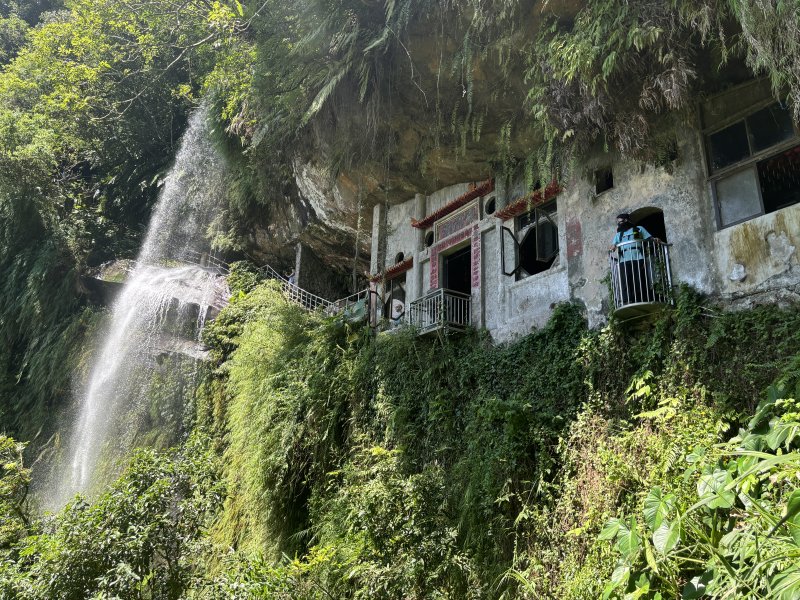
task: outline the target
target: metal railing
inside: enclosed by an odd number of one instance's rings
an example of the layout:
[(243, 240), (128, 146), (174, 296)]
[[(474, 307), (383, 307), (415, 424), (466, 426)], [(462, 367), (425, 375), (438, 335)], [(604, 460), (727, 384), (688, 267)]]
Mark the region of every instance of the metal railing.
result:
[(408, 322), (417, 329), (420, 335), (440, 329), (462, 331), (471, 325), (471, 295), (441, 288), (432, 291), (421, 298), (410, 303), (408, 314)]
[(186, 250), (184, 253), (184, 260), (188, 263), (226, 275), (230, 273), (229, 265), (224, 261), (209, 253), (203, 253), (191, 250)]
[(636, 240), (620, 244), (609, 254), (612, 293), (615, 311), (625, 308), (637, 306), (644, 309), (649, 305), (672, 304), (672, 280), (669, 253), (669, 245), (655, 238), (649, 238), (644, 240)]
[(276, 280), (281, 284), (281, 288), (284, 295), (288, 300), (297, 304), (310, 311), (319, 309), (328, 312), (332, 309), (334, 303), (331, 301), (306, 291), (290, 281), (269, 265), (263, 265), (259, 270), (266, 279)]
[(321, 310), (330, 315), (344, 314), (355, 319), (366, 318), (367, 314), (370, 290), (366, 289), (341, 299), (332, 301), (307, 291), (292, 282), (269, 265), (265, 265), (259, 268), (261, 275), (267, 279), (279, 281), (284, 295), (288, 300), (297, 304), (310, 311)]
[(371, 303), (371, 295), (375, 295), (375, 292), (367, 288), (349, 296), (332, 302), (332, 304), (327, 310), (329, 314), (342, 314), (346, 319), (354, 321), (371, 320)]

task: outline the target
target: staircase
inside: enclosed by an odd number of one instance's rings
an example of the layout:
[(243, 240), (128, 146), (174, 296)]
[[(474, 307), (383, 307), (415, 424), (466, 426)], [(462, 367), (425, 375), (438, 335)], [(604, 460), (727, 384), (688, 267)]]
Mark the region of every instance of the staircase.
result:
[(320, 310), (329, 315), (344, 314), (360, 320), (362, 311), (365, 319), (370, 289), (365, 289), (355, 294), (333, 301), (326, 299), (305, 290), (293, 283), (269, 265), (265, 265), (259, 268), (259, 272), (265, 279), (274, 280), (280, 283), (282, 292), (286, 299), (310, 311)]

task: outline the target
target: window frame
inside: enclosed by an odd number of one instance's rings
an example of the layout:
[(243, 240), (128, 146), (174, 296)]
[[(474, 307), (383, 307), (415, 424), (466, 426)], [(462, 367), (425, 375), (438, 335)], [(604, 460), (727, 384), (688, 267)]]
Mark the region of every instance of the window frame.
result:
[(395, 291), (396, 287), (402, 287), (403, 300), (404, 308), (403, 315), (405, 315), (408, 304), (406, 300), (407, 292), (406, 288), (407, 284), (406, 272), (404, 272), (384, 282), (384, 292), (382, 304), (382, 318), (391, 322), (391, 307), (392, 303), (395, 298)]
[[(556, 263), (559, 258), (561, 250), (559, 237), (560, 229), (557, 221), (558, 217), (558, 206), (557, 199), (555, 198), (517, 216), (514, 220), (515, 259), (516, 267), (514, 271), (516, 281), (527, 279), (550, 271)], [(528, 273), (522, 266), (521, 248), (527, 237), (533, 229), (537, 229), (536, 234), (536, 262), (545, 262), (551, 258), (553, 261), (547, 269), (534, 273)], [(538, 244), (538, 229), (545, 220), (555, 228), (555, 251), (552, 256), (544, 261), (540, 260), (538, 254), (539, 249)], [(534, 214), (534, 220), (521, 227), (519, 221)], [(553, 207), (553, 211), (547, 211), (549, 207)], [(535, 218), (537, 213), (541, 216)]]
[[(767, 98), (751, 105), (718, 122), (712, 127), (701, 127), (701, 138), (703, 150), (703, 157), (707, 175), (706, 180), (711, 188), (711, 195), (717, 229), (720, 230), (740, 224), (766, 214), (758, 169), (758, 163), (800, 144), (800, 125), (792, 120), (794, 135), (787, 139), (774, 145), (756, 152), (752, 152), (752, 139), (748, 117), (770, 106), (777, 104), (784, 104), (772, 98)], [(722, 220), (721, 209), (717, 189), (717, 181), (747, 170), (753, 170), (757, 187), (759, 212), (751, 216), (724, 224)], [(746, 158), (717, 170), (712, 173), (711, 167), (710, 136), (738, 123), (744, 122), (749, 154)]]

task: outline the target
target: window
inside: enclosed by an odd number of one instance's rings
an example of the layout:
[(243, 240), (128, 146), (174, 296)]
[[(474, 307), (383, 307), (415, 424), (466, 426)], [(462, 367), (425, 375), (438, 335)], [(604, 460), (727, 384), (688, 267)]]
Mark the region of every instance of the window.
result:
[(800, 136), (787, 107), (779, 103), (772, 102), (746, 111), (737, 119), (721, 128), (705, 132), (705, 140), (709, 173), (720, 227), (726, 227), (776, 210), (800, 202)]
[[(555, 200), (516, 218), (516, 234), (503, 226), (503, 240), (501, 244), (503, 271), (506, 276), (514, 275), (519, 280), (549, 270), (555, 261), (559, 253), (557, 219), (557, 205)], [(506, 236), (510, 237), (515, 248), (514, 265), (509, 270), (505, 257)]]
[(399, 324), (403, 318), (405, 311), (405, 296), (406, 276), (405, 273), (390, 280), (385, 283), (385, 289), (383, 311), (383, 316), (394, 324)]
[(613, 172), (611, 167), (608, 166), (603, 168), (599, 169), (594, 172), (595, 188), (595, 194), (598, 195), (614, 187)]

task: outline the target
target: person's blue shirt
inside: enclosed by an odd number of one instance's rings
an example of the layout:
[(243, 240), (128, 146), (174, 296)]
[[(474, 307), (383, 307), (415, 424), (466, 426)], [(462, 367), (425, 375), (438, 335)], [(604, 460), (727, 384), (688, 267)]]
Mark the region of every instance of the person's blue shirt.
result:
[(640, 226), (633, 226), (622, 232), (617, 232), (613, 240), (613, 244), (619, 249), (619, 258), (620, 262), (625, 262), (642, 259), (644, 257), (642, 252), (641, 243), (627, 243), (642, 240), (652, 237), (646, 229)]

